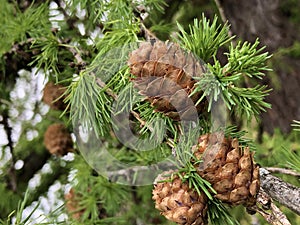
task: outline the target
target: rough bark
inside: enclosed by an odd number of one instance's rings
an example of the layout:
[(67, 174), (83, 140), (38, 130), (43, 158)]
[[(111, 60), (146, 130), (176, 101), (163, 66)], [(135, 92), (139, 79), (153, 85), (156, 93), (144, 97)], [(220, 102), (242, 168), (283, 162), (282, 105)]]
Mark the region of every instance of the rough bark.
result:
[(280, 179), (274, 176), (267, 170), (263, 168), (260, 168), (261, 184), (261, 188), (273, 199), (277, 201), (281, 204), (287, 207), (292, 210), (299, 215), (300, 215), (300, 188), (288, 183), (287, 183)]

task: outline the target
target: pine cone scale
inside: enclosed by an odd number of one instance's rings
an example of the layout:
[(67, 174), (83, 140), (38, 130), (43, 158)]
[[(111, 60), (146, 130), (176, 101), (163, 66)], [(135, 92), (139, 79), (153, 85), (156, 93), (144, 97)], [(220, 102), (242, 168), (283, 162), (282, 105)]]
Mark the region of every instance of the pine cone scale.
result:
[[(185, 225), (203, 225), (207, 224), (207, 196), (203, 193), (200, 195), (194, 190), (188, 187), (187, 183), (183, 183), (181, 179), (176, 175), (171, 175), (171, 182), (164, 182), (155, 184), (155, 187), (153, 191), (153, 200), (155, 200), (155, 207), (168, 219), (178, 224)], [(155, 180), (158, 182), (167, 179), (161, 175)], [(169, 171), (164, 174), (170, 173)]]
[[(254, 164), (253, 155), (250, 151), (249, 147), (242, 148), (240, 147), (237, 139), (225, 138), (219, 139), (220, 134), (214, 134), (203, 135), (199, 139), (199, 145), (193, 148), (195, 152), (196, 157), (203, 160), (203, 165), (197, 165), (199, 175), (211, 183), (217, 193), (215, 197), (229, 204), (234, 205), (242, 204), (249, 206), (255, 204), (260, 182), (259, 181), (259, 168)], [(204, 162), (209, 161), (209, 164)]]

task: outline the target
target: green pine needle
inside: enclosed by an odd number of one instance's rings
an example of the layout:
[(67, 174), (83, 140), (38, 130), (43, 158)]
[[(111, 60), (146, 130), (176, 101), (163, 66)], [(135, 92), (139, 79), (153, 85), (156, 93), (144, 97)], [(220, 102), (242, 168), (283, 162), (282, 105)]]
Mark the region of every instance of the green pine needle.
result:
[(256, 41), (252, 44), (247, 41), (243, 43), (239, 41), (236, 46), (230, 45), (229, 49), (229, 53), (226, 53), (228, 59), (228, 63), (224, 68), (228, 74), (236, 74), (245, 75), (249, 77), (255, 77), (261, 79), (265, 75), (264, 72), (271, 70), (266, 66), (266, 62), (271, 56), (267, 52), (263, 52), (264, 47), (258, 49), (259, 41), (257, 38)]
[(237, 138), (239, 142), (239, 146), (242, 147), (246, 147), (248, 146), (251, 150), (252, 151), (256, 151), (257, 149), (257, 147), (253, 141), (253, 140), (250, 139), (245, 137), (245, 136), (247, 133), (247, 131), (242, 130), (238, 130), (236, 126), (227, 126), (225, 130), (225, 135), (226, 137)]
[[(259, 43), (258, 40), (252, 45), (246, 42), (243, 45), (239, 43), (236, 48), (230, 47), (230, 52), (228, 55), (229, 62), (223, 67), (218, 60), (214, 57), (214, 65), (207, 64), (208, 72), (201, 77), (196, 77), (193, 79), (197, 80), (196, 86), (192, 94), (202, 91), (202, 95), (196, 104), (198, 104), (205, 99), (208, 101), (208, 111), (210, 111), (213, 104), (215, 104), (218, 99), (222, 99), (229, 110), (234, 110), (234, 112), (240, 116), (245, 115), (249, 121), (253, 116), (257, 117), (261, 112), (272, 107), (269, 103), (265, 102), (265, 98), (271, 90), (267, 88), (267, 86), (255, 84), (256, 81), (252, 78), (261, 78), (264, 76), (264, 72), (269, 70), (266, 65), (266, 61), (270, 56), (266, 53), (259, 54), (263, 49), (256, 50), (256, 48)], [(247, 80), (250, 84), (254, 83), (253, 87), (239, 87), (245, 80), (245, 76), (252, 80)]]
[[(51, 24), (48, 17), (49, 13), (49, 6), (46, 4), (40, 4), (37, 8), (33, 2), (26, 11), (22, 12), (16, 7), (13, 7), (14, 13), (13, 12), (14, 17), (7, 19), (4, 24), (0, 23), (0, 28), (3, 36), (9, 40), (11, 45), (15, 42), (27, 41), (28, 37), (34, 38), (38, 38), (43, 37), (51, 33)], [(2, 7), (5, 7), (5, 3), (6, 1), (0, 3), (4, 5), (0, 7), (4, 10)], [(7, 5), (7, 11), (12, 9)]]
[(282, 163), (283, 168), (284, 167), (287, 167), (300, 173), (300, 159), (299, 154), (295, 151), (290, 150), (282, 146), (280, 153), (285, 160), (285, 163)]
[(177, 25), (180, 32), (174, 39), (184, 48), (192, 52), (201, 59), (206, 62), (214, 56), (215, 56), (219, 47), (224, 45), (230, 42), (234, 38), (228, 36), (229, 24), (222, 25), (218, 25), (218, 18), (215, 16), (212, 22), (203, 15), (201, 20), (195, 19), (193, 25), (189, 26), (189, 33), (186, 32), (182, 26), (178, 22)]
[(208, 212), (210, 223), (213, 225), (238, 225), (240, 224), (236, 219), (231, 216), (227, 209), (222, 203), (220, 200), (214, 198), (213, 200), (209, 200), (208, 205)]
[(82, 125), (86, 129), (92, 128), (95, 133), (97, 137), (104, 136), (108, 132), (111, 122), (111, 114), (110, 116), (111, 108), (111, 100), (106, 94), (104, 89), (99, 87), (96, 82), (94, 77), (89, 74), (82, 74), (77, 81), (74, 82), (70, 85), (69, 90), (70, 95), (69, 99), (71, 104), (71, 118), (73, 122), (78, 123), (73, 125), (75, 126)]
[(300, 132), (300, 121), (294, 120), (293, 121), (293, 122), (291, 126), (292, 126), (294, 131), (296, 131)]
[(32, 66), (36, 64), (37, 68), (39, 69), (43, 69), (45, 72), (50, 71), (54, 74), (58, 76), (59, 74), (58, 66), (59, 56), (58, 58), (59, 50), (59, 45), (58, 41), (56, 37), (52, 35), (48, 35), (47, 39), (43, 39), (35, 40), (30, 48), (35, 49), (41, 49), (41, 54), (38, 54), (34, 59), (29, 65)]
[(267, 96), (270, 91), (270, 90), (267, 89), (267, 86), (262, 86), (258, 85), (252, 88), (241, 88), (233, 86), (229, 86), (229, 88), (223, 92), (224, 95), (222, 96), (226, 102), (231, 102), (231, 103), (235, 108), (237, 114), (242, 116), (245, 115), (249, 121), (253, 115), (256, 117), (260, 115), (260, 113), (265, 111), (266, 109), (271, 108), (270, 104), (264, 101), (265, 96)]

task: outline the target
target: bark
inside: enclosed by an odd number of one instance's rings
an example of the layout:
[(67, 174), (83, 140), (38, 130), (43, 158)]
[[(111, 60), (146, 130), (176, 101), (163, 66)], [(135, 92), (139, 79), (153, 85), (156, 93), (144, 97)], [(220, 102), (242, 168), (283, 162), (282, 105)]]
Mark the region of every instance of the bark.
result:
[[(273, 203), (273, 201), (265, 191), (264, 191), (261, 187), (257, 197), (257, 204), (250, 209), (253, 210), (263, 216), (266, 220), (266, 221), (272, 225), (291, 225), (290, 221), (288, 219), (284, 213)], [(259, 207), (258, 204), (262, 206), (262, 208)], [(265, 210), (269, 209), (268, 210), (268, 211)]]
[(260, 168), (261, 184), (261, 188), (273, 199), (277, 201), (281, 204), (292, 210), (299, 215), (300, 215), (300, 188), (288, 183), (287, 183), (280, 179), (272, 175), (271, 175), (269, 171), (263, 168)]

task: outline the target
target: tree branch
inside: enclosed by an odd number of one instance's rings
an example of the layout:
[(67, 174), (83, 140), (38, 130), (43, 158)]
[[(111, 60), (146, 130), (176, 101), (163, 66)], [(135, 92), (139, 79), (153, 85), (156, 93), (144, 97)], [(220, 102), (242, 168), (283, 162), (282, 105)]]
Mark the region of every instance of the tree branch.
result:
[[(269, 171), (265, 168), (260, 168), (261, 182), (261, 186), (257, 201), (258, 203), (263, 205), (263, 207), (266, 207), (266, 203), (271, 211), (271, 214), (262, 209), (255, 205), (252, 209), (260, 214), (270, 223), (274, 225), (290, 225), (290, 223), (284, 214), (280, 210), (272, 201), (275, 200), (300, 215), (300, 188), (287, 183), (276, 177), (271, 175)], [(139, 166), (139, 168), (134, 168), (126, 169), (107, 174), (109, 178), (113, 179), (117, 179), (118, 176), (125, 177), (125, 180), (130, 179), (132, 175), (141, 170)], [(155, 37), (152, 33), (148, 31), (146, 27), (142, 25), (141, 29), (144, 36), (147, 40), (155, 39)], [(80, 56), (80, 53), (72, 48), (68, 48), (73, 54), (77, 62), (81, 64), (84, 62)], [(288, 171), (283, 169), (273, 168), (267, 168), (273, 172), (278, 172), (298, 176), (299, 174)], [(96, 78), (96, 82), (98, 86), (103, 88), (107, 85), (99, 78)], [(106, 92), (115, 99), (117, 96), (112, 90), (108, 88)], [(139, 120), (139, 115), (134, 112), (132, 112), (135, 117)], [(146, 167), (141, 169), (145, 170), (150, 168)], [(143, 120), (141, 123), (143, 124)]]
[(9, 119), (8, 110), (4, 110), (3, 114), (2, 115), (2, 120), (0, 123), (2, 123), (7, 136), (8, 143), (7, 146), (12, 156), (9, 168), (8, 169), (8, 176), (10, 189), (15, 192), (17, 191), (17, 180), (14, 166), (15, 164), (15, 159), (13, 151), (14, 149), (14, 144), (12, 138), (12, 128), (9, 124)]
[(279, 173), (283, 174), (290, 175), (298, 177), (300, 177), (300, 173), (297, 172), (289, 169), (284, 168), (270, 167), (266, 167), (265, 169), (272, 173)]
[(260, 172), (261, 188), (273, 199), (277, 201), (281, 204), (285, 206), (293, 211), (299, 215), (300, 215), (300, 188), (293, 185), (285, 182), (282, 180), (272, 175), (269, 171), (264, 168), (260, 168)]
[[(266, 221), (273, 225), (291, 225), (291, 224), (285, 215), (273, 202), (273, 201), (265, 191), (261, 188), (260, 189), (257, 198), (257, 203), (263, 207), (261, 208), (257, 205), (252, 206), (250, 209), (253, 210), (258, 213), (266, 219)], [(267, 212), (266, 210), (270, 210), (272, 212)]]

